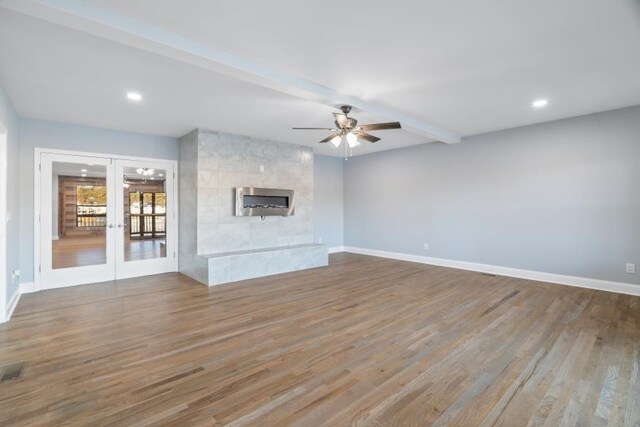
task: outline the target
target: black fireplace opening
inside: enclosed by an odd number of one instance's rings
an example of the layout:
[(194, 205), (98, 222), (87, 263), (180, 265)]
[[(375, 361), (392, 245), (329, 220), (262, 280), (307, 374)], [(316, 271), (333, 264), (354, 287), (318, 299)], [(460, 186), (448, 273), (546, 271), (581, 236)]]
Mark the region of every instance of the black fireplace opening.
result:
[(254, 209), (258, 208), (275, 209), (285, 209), (289, 208), (289, 197), (283, 196), (275, 196), (253, 195), (243, 195), (243, 208), (247, 208)]

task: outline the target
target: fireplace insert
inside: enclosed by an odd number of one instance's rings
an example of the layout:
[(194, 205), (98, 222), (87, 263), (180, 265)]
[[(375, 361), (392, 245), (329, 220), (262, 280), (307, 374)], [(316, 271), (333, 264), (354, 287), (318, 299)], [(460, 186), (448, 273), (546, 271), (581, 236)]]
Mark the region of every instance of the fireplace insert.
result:
[(249, 187), (237, 187), (235, 190), (235, 216), (288, 216), (293, 215), (295, 210), (294, 201), (294, 191), (283, 189), (273, 189)]

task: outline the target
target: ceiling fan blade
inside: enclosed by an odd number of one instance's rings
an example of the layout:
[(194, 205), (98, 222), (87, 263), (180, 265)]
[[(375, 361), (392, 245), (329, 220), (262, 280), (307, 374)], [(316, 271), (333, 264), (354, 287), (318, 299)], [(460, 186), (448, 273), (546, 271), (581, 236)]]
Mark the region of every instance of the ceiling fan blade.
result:
[(341, 113), (334, 112), (333, 114), (338, 125), (338, 127), (342, 128), (347, 127), (350, 123), (349, 119), (345, 114)]
[(334, 137), (341, 135), (337, 132), (334, 132), (324, 139), (318, 142), (321, 143), (326, 143), (331, 141)]
[(362, 131), (359, 131), (355, 133), (358, 138), (369, 142), (374, 143), (382, 139), (372, 135), (371, 135)]
[(334, 128), (314, 127), (294, 127), (291, 129), (298, 130), (324, 130), (335, 131), (335, 129)]
[(383, 123), (369, 124), (361, 125), (360, 128), (363, 131), (386, 130), (389, 129), (400, 129), (402, 125), (398, 122), (390, 122), (388, 123)]

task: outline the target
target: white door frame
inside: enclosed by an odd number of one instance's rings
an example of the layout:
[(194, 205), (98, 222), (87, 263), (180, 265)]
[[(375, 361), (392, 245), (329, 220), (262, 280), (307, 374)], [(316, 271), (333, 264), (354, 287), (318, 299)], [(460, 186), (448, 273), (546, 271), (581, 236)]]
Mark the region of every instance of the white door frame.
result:
[(7, 321), (7, 297), (8, 283), (7, 260), (7, 220), (8, 198), (8, 179), (7, 164), (8, 150), (7, 129), (0, 121), (0, 323)]
[[(173, 227), (175, 235), (176, 247), (179, 240), (179, 230), (178, 203), (179, 199), (178, 188), (178, 162), (173, 160), (150, 158), (102, 153), (75, 151), (35, 147), (34, 152), (34, 215), (33, 219), (34, 225), (34, 270), (33, 274), (34, 280), (34, 290), (36, 291), (44, 289), (42, 285), (40, 268), (41, 252), (41, 242), (40, 244), (41, 230), (40, 218), (41, 212), (41, 168), (40, 164), (41, 154), (45, 153), (52, 154), (62, 154), (98, 158), (106, 158), (116, 160), (124, 160), (171, 163), (173, 167), (174, 175), (173, 191), (174, 197), (173, 205), (175, 206), (173, 219), (167, 219), (167, 225), (170, 221)], [(175, 260), (174, 271), (178, 271), (178, 252), (176, 249), (176, 256)]]

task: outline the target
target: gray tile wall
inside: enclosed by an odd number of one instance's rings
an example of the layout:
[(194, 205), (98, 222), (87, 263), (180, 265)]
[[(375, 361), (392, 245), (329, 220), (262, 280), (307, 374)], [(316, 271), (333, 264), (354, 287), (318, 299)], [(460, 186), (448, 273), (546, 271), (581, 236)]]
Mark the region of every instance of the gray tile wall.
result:
[[(201, 130), (198, 135), (197, 184), (198, 199), (197, 210), (197, 254), (205, 254), (313, 243), (313, 154), (310, 148), (211, 131)], [(295, 191), (295, 215), (288, 217), (266, 217), (264, 221), (257, 217), (234, 217), (234, 187), (257, 187), (291, 189)], [(264, 172), (259, 171), (262, 164)]]
[(198, 136), (198, 131), (194, 130), (180, 139), (179, 146), (179, 230), (180, 234), (179, 243), (179, 268), (181, 272), (201, 282), (205, 282), (207, 277), (207, 263), (197, 257), (197, 218), (198, 196), (197, 182)]
[[(203, 283), (214, 284), (319, 266), (327, 264), (326, 246), (313, 245), (313, 153), (311, 148), (200, 129), (183, 136), (180, 142), (180, 271)], [(234, 187), (256, 187), (290, 189), (295, 191), (295, 215), (287, 217), (234, 217)], [(242, 256), (229, 256), (223, 259), (210, 255), (225, 254), (237, 251), (250, 251)], [(280, 247), (280, 251), (262, 253), (261, 249)], [(251, 269), (240, 267), (250, 265)]]

